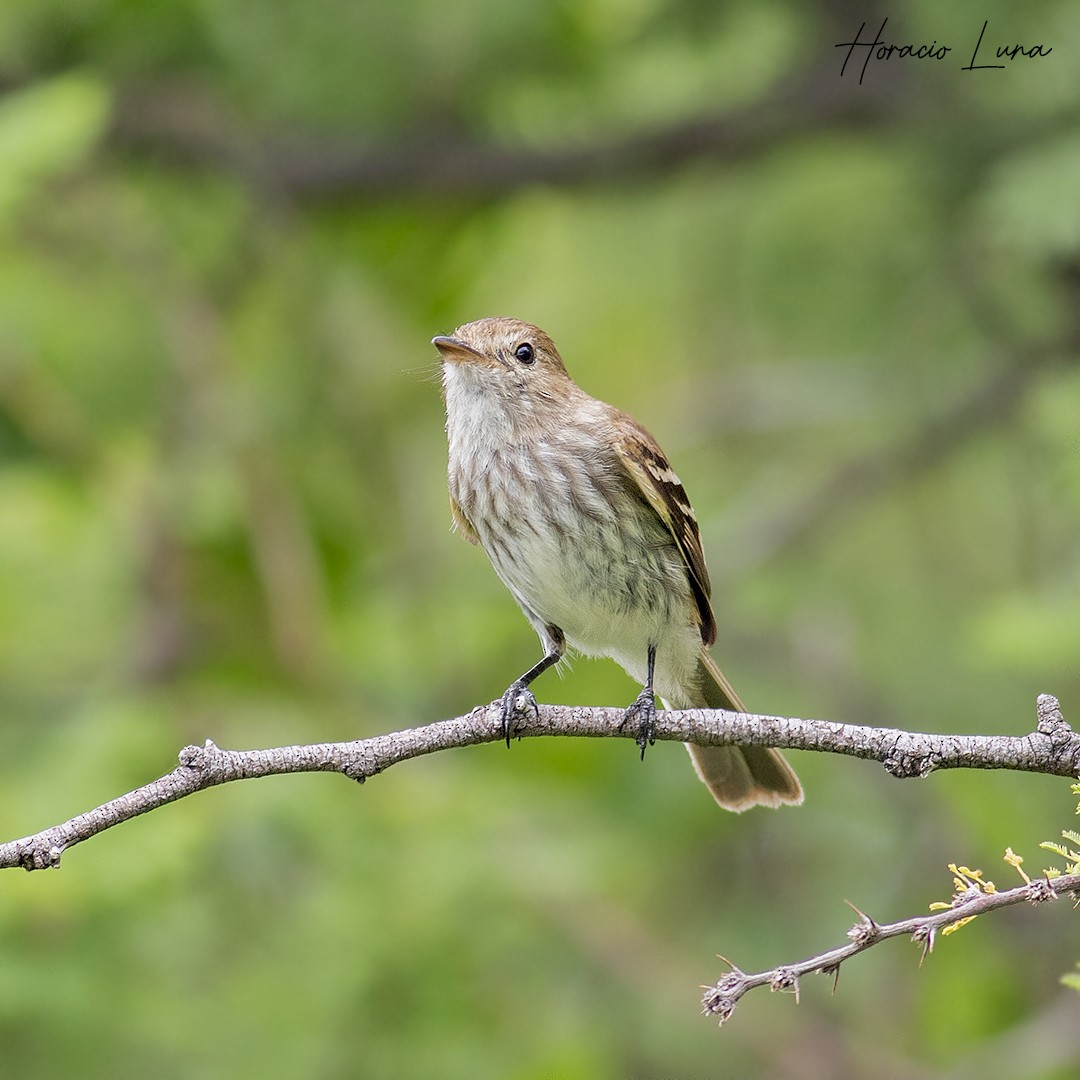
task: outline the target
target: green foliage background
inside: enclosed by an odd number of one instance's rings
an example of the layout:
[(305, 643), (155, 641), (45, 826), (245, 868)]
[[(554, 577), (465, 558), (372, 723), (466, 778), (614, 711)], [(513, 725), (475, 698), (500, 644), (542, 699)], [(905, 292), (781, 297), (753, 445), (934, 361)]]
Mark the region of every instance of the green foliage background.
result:
[[(5, 840), (51, 825), (168, 770), (180, 746), (209, 737), (230, 748), (347, 739), (451, 716), (494, 697), (537, 656), (533, 636), (482, 556), (450, 535), (434, 336), (481, 315), (513, 314), (548, 328), (583, 387), (639, 416), (667, 448), (700, 512), (721, 625), (716, 655), (746, 700), (761, 710), (927, 730), (1022, 733), (1033, 728), (1035, 694), (1051, 690), (1080, 718), (1080, 376), (1075, 365), (1080, 243), (1080, 21), (1075, 3), (905, 4), (893, 11), (823, 4), (625, 0), (402, 2), (192, 0), (7, 0), (0, 13), (0, 813)], [(754, 971), (841, 943), (854, 905), (885, 921), (948, 897), (952, 859), (1012, 883), (998, 856), (1007, 844), (1032, 856), (1068, 822), (1073, 800), (1064, 781), (985, 773), (898, 784), (867, 763), (792, 755), (809, 794), (801, 811), (727, 816), (714, 809), (678, 747), (658, 746), (643, 768), (629, 743), (561, 740), (472, 749), (406, 764), (362, 788), (329, 776), (285, 778), (205, 792), (72, 849), (59, 873), (6, 874), (0, 886), (0, 1075), (30, 1077), (784, 1077), (1075, 1076), (1077, 996), (1057, 983), (1080, 953), (1074, 913), (1008, 911), (950, 937), (920, 972), (915, 949), (884, 945), (791, 1000), (752, 994), (723, 1032), (697, 1015), (699, 987), (723, 973), (716, 952)], [(631, 152), (610, 170), (540, 178), (535, 164), (572, 146), (595, 151), (699, 118), (754, 116), (730, 149), (673, 162)], [(872, 64), (861, 88), (833, 46), (887, 13), (892, 40), (953, 42), (955, 63)], [(537, 685), (541, 700), (617, 705), (637, 691), (613, 664), (582, 661)], [(756, 128), (794, 106), (777, 89), (811, 71), (836, 98), (870, 113), (770, 132)], [(989, 41), (1051, 44), (1051, 56), (983, 73), (959, 71), (986, 18)], [(324, 189), (300, 183), (349, 151), (374, 164), (368, 179)]]

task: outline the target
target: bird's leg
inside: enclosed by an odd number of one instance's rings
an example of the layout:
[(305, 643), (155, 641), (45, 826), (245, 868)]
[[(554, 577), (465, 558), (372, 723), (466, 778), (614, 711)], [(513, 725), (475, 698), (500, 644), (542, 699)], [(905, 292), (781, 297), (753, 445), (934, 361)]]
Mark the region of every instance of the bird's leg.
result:
[(639, 723), (636, 741), (643, 761), (647, 747), (655, 743), (655, 731), (656, 709), (653, 685), (656, 650), (656, 645), (650, 644), (648, 648), (647, 661), (647, 681), (642, 691), (635, 700), (625, 711), (623, 719), (619, 726), (620, 730), (633, 718), (639, 718)]
[(541, 674), (560, 660), (565, 652), (565, 640), (561, 630), (554, 626), (546, 626), (543, 636), (546, 652), (542, 659), (509, 686), (500, 700), (502, 730), (507, 748), (510, 747), (513, 730), (513, 720), (516, 715), (531, 713), (538, 717), (538, 706), (534, 696), (528, 687)]

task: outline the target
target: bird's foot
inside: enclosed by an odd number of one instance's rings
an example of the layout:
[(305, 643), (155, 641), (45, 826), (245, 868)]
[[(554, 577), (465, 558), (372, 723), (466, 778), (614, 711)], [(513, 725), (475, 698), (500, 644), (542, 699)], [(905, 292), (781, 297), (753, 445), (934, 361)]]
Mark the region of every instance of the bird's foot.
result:
[(620, 731), (632, 720), (636, 719), (638, 724), (636, 743), (640, 750), (641, 757), (643, 761), (648, 746), (654, 745), (655, 741), (656, 716), (657, 712), (654, 695), (651, 689), (647, 688), (641, 692), (632, 704), (625, 710), (623, 718), (619, 726)]
[(525, 682), (517, 680), (507, 688), (500, 701), (502, 733), (507, 747), (509, 749), (514, 731), (514, 721), (516, 717), (532, 715), (538, 718), (538, 706), (535, 698)]

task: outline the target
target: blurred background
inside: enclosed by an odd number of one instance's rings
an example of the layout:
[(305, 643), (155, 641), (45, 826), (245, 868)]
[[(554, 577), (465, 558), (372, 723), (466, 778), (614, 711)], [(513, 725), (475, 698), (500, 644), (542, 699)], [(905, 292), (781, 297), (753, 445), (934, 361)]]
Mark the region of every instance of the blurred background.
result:
[[(721, 665), (749, 704), (760, 711), (943, 732), (1028, 733), (1045, 690), (1080, 724), (1080, 368), (1080, 8), (1075, 4), (645, 0), (402, 1), (8, 0), (0, 7), (0, 813), (4, 840), (52, 825), (171, 769), (180, 746), (210, 737), (225, 748), (350, 739), (453, 716), (495, 697), (538, 656), (536, 640), (483, 556), (450, 533), (434, 335), (486, 314), (519, 316), (549, 330), (580, 385), (636, 415), (664, 445), (696, 503), (713, 580)], [(1065, 904), (986, 917), (944, 941), (920, 971), (916, 946), (887, 943), (791, 998), (752, 993), (723, 1031), (699, 1014), (700, 987), (724, 973), (716, 953), (758, 971), (843, 943), (854, 905), (883, 921), (915, 915), (951, 894), (950, 860), (1012, 886), (1005, 845), (1044, 866), (1037, 844), (1075, 823), (1067, 781), (977, 772), (897, 783), (872, 764), (792, 753), (808, 793), (801, 810), (725, 815), (715, 808), (677, 745), (657, 746), (643, 766), (628, 741), (535, 740), (441, 754), (401, 766), (361, 788), (327, 774), (230, 785), (172, 805), (71, 850), (58, 873), (5, 874), (0, 889), (0, 1072), (11, 1077), (890, 1077), (1074, 1077), (1080, 1050), (1079, 997), (1058, 982), (1080, 957), (1076, 917)], [(638, 691), (613, 663), (582, 660), (536, 684), (540, 701), (624, 705)], [(946, 61), (851, 62), (841, 78), (842, 44), (888, 17), (885, 41), (952, 45)], [(1002, 43), (1053, 47), (1000, 70), (962, 72), (986, 19), (981, 63)]]

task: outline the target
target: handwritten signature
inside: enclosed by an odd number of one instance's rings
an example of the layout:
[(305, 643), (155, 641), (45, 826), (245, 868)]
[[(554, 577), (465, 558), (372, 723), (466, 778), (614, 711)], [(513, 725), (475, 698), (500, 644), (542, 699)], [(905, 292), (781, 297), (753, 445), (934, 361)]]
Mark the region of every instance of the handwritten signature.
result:
[[(878, 61), (913, 59), (942, 61), (954, 50), (952, 46), (940, 44), (935, 40), (928, 44), (898, 44), (885, 41), (882, 36), (888, 21), (886, 16), (873, 40), (862, 40), (866, 22), (861, 23), (853, 41), (835, 44), (836, 48), (848, 49), (840, 73), (842, 78), (856, 49), (866, 50), (858, 80), (861, 85), (871, 59)], [(1047, 57), (1052, 51), (1052, 47), (1041, 44), (998, 45), (994, 59), (1011, 63), (1021, 58), (1032, 59)], [(991, 70), (1004, 70), (1008, 63), (977, 63), (989, 22), (985, 20), (968, 63), (962, 66), (962, 71)]]

